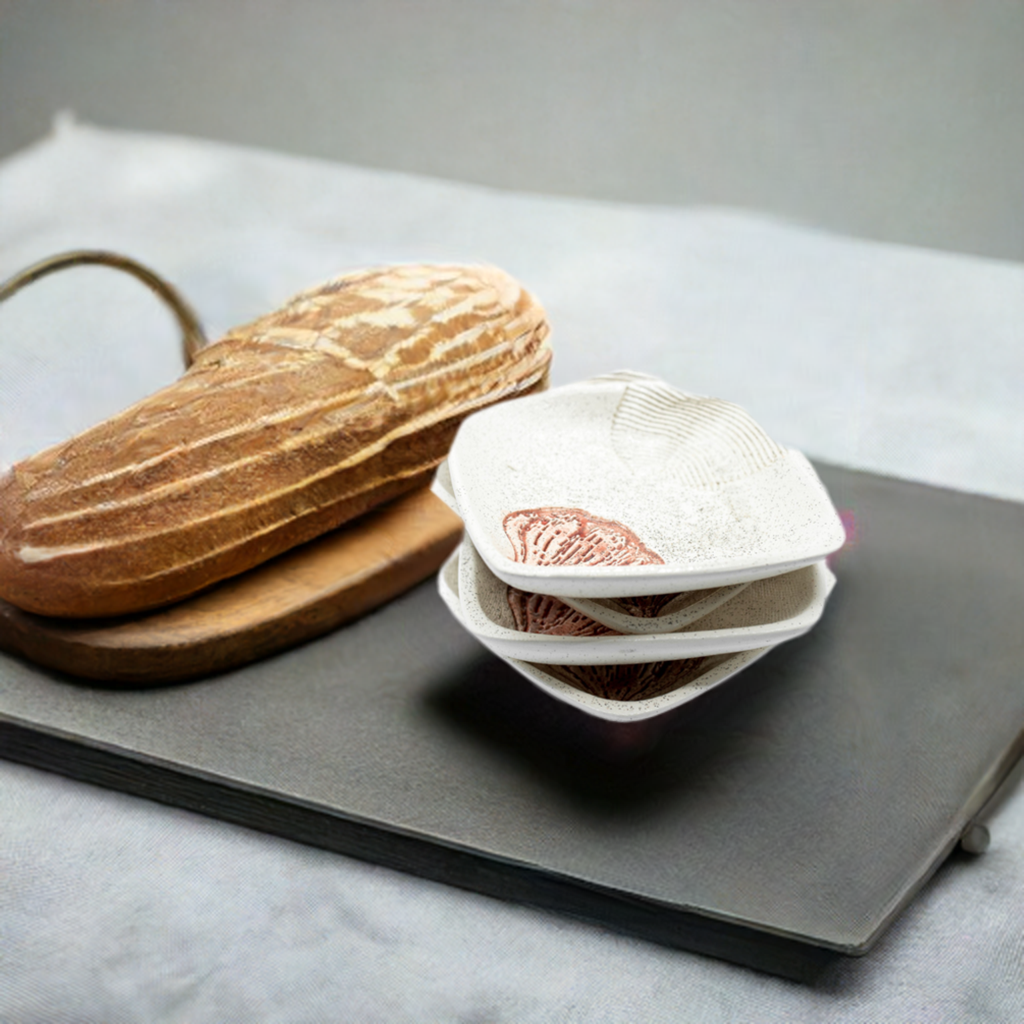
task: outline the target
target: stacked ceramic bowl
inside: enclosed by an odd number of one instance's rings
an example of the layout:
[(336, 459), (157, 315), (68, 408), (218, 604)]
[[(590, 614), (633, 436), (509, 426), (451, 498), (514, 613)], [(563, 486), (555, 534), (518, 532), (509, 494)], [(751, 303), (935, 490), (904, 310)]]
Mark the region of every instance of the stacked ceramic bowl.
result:
[(776, 444), (742, 409), (724, 401), (684, 394), (654, 377), (624, 371), (491, 407), (465, 420), (432, 488), (465, 521), (465, 539), (438, 575), (441, 595), (462, 625), (534, 684), (589, 713), (621, 722), (660, 714), (725, 681), (781, 643), (807, 633), (819, 619), (835, 580), (824, 559), (844, 543), (844, 529), (827, 493), (804, 455)]

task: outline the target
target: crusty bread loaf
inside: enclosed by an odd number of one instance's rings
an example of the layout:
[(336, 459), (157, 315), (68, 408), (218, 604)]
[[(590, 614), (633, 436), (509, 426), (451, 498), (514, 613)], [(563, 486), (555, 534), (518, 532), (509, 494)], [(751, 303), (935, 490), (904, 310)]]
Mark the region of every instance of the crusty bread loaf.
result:
[(277, 311), (232, 331), (203, 350), (182, 379), (71, 440), (28, 458), (0, 478), (0, 597), (22, 609), (48, 615), (86, 617), (124, 614), (170, 603), (270, 558), (426, 481), (446, 452), (463, 417), (485, 405), (545, 386), (550, 356), (544, 311), (516, 281), (494, 267), (402, 266), (355, 272), (297, 296)]

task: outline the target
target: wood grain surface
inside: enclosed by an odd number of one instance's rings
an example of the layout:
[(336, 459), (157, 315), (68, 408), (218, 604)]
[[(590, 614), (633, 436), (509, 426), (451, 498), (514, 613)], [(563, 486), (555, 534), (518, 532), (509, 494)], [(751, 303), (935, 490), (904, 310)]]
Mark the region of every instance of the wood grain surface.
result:
[(113, 619), (71, 620), (32, 615), (0, 600), (0, 648), (47, 667), (108, 684), (144, 686), (185, 680), (224, 671), (267, 656), (323, 634), (387, 602), (436, 571), (461, 537), (462, 521), (423, 486), (334, 531), (175, 605), (147, 613)]

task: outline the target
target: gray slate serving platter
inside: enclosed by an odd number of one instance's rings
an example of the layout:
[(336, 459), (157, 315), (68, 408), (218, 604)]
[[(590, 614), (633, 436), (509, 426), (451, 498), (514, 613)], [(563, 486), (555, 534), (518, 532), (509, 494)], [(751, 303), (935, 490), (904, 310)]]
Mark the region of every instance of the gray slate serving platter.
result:
[(838, 581), (822, 621), (809, 635), (780, 647), (722, 687), (662, 718), (625, 726), (597, 721), (550, 699), (491, 656), (453, 621), (430, 582), (331, 636), (245, 669), (198, 682), (142, 691), (101, 690), (0, 655), (0, 755), (467, 888), (583, 917), (643, 937), (796, 977), (808, 976), (839, 954), (864, 954), (950, 851), (1021, 752), (1024, 735), (1024, 629), (1024, 506), (820, 465), (835, 504), (855, 516), (856, 539), (834, 562)]

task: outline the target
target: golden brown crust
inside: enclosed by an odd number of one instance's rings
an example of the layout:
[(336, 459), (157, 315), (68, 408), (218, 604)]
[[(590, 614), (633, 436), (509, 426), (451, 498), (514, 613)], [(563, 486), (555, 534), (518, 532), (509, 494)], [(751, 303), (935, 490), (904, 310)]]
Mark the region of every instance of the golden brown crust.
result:
[(0, 480), (0, 597), (30, 612), (66, 616), (117, 615), (170, 603), (313, 537), (422, 482), (445, 455), (461, 419), (479, 407), (544, 386), (550, 359), (543, 309), (511, 277), (491, 267), (411, 266), (359, 271), (297, 296), (278, 311), (232, 331), (202, 351), (182, 379), (73, 439), (22, 461)]

